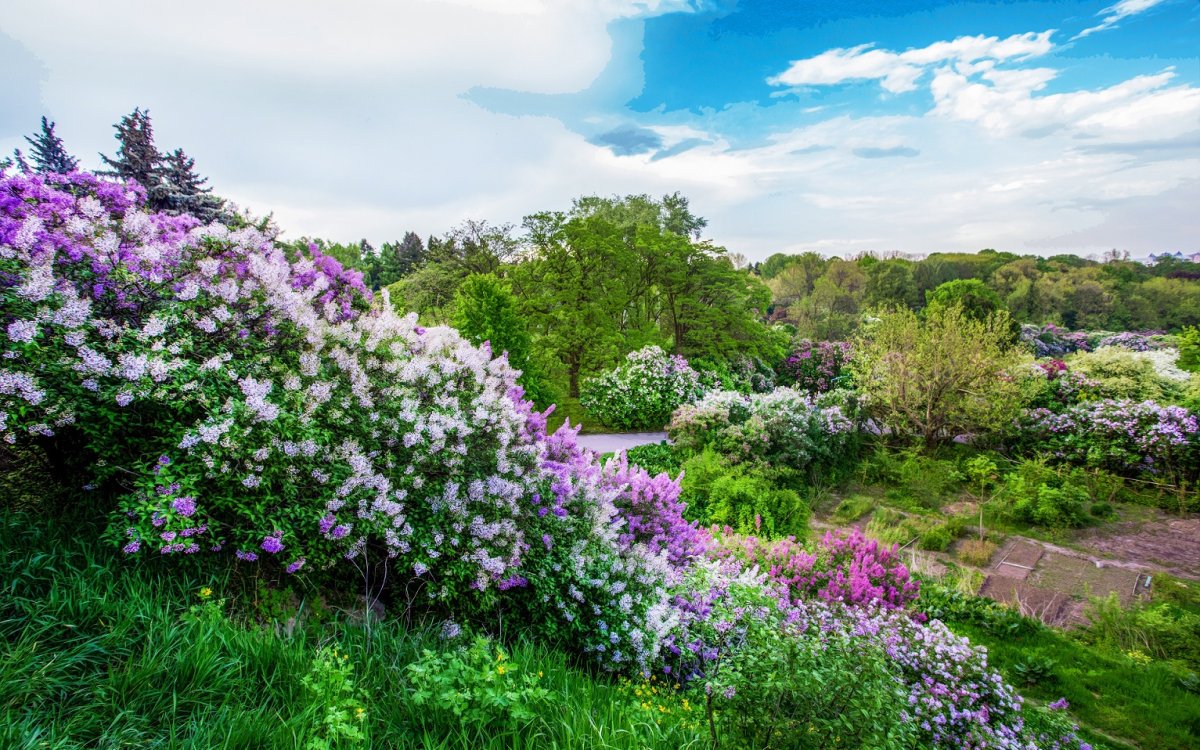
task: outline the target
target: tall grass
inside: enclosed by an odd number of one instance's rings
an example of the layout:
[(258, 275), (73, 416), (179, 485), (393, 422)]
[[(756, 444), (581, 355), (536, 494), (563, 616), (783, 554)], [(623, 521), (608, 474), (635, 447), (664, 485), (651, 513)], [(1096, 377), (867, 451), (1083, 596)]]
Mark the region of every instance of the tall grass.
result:
[[(553, 706), (531, 723), (518, 727), (455, 721), (413, 705), (405, 667), (427, 649), (449, 648), (433, 630), (383, 620), (366, 629), (353, 618), (305, 619), (291, 631), (256, 624), (252, 618), (229, 617), (221, 595), (237, 593), (229, 569), (121, 559), (95, 540), (98, 530), (86, 522), (52, 521), (25, 513), (0, 511), (0, 690), (0, 747), (24, 750), (38, 748), (215, 748), (256, 750), (325, 747), (317, 729), (324, 709), (302, 685), (320, 645), (336, 645), (354, 666), (354, 688), (365, 706), (366, 746), (384, 748), (682, 748), (703, 746), (702, 734), (675, 724), (659, 724), (619, 685), (576, 668), (559, 652), (521, 642), (513, 643), (511, 659), (527, 670), (541, 672)], [(215, 592), (203, 604), (198, 592), (207, 586)]]

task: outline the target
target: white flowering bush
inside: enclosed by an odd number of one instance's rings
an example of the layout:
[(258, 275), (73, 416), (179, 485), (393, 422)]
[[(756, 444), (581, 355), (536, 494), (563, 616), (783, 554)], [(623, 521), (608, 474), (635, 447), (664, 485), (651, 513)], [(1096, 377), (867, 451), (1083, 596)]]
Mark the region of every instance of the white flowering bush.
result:
[(767, 394), (743, 394), (732, 391), (713, 391), (697, 402), (680, 407), (674, 414), (668, 427), (668, 433), (675, 444), (687, 450), (698, 451), (709, 448), (735, 460), (753, 459), (801, 470), (811, 470), (833, 463), (855, 434), (854, 424), (838, 405), (820, 407), (807, 395), (791, 388), (778, 388)]
[(7, 442), (37, 439), (50, 450), (81, 449), (94, 492), (116, 499), (112, 532), (128, 555), (227, 552), (245, 561), (271, 558), (290, 573), (377, 547), (441, 598), (468, 586), (484, 590), (509, 576), (520, 556), (519, 503), (536, 483), (540, 448), (526, 434), (526, 415), (512, 396), (515, 374), (503, 359), (492, 359), (447, 328), (421, 329), (413, 316), (397, 317), (386, 304), (372, 307), (360, 279), (326, 256), (289, 258), (260, 230), (197, 226), (193, 218), (146, 214), (138, 190), (76, 175), (0, 178), (0, 268), (6, 339), (0, 376), (0, 433)]
[(580, 402), (589, 414), (608, 426), (620, 429), (661, 429), (680, 405), (693, 401), (701, 395), (700, 375), (681, 357), (667, 354), (658, 346), (648, 346), (627, 355), (625, 362), (613, 370), (585, 381), (581, 390)]

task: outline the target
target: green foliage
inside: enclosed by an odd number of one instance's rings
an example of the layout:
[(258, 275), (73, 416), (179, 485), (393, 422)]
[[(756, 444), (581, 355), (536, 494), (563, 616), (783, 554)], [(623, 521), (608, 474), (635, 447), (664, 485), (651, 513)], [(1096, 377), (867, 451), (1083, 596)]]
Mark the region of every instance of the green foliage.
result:
[(1179, 386), (1159, 375), (1150, 360), (1118, 347), (1105, 347), (1092, 352), (1077, 352), (1068, 356), (1065, 361), (1070, 371), (1078, 373), (1087, 380), (1080, 393), (1084, 400), (1112, 398), (1139, 401), (1170, 401), (1179, 395)]
[(311, 669), (301, 682), (308, 693), (316, 712), (316, 731), (305, 746), (306, 750), (327, 750), (331, 748), (358, 745), (364, 742), (367, 738), (364, 728), (367, 716), (360, 691), (356, 690), (354, 682), (354, 667), (348, 654), (340, 653), (336, 647), (330, 648), (320, 647), (314, 656)]
[(1200, 326), (1192, 326), (1182, 330), (1178, 336), (1178, 344), (1179, 356), (1175, 365), (1185, 371), (1196, 373), (1200, 371)]
[(681, 482), (682, 490), (681, 498), (687, 505), (687, 517), (705, 524), (709, 496), (712, 484), (720, 478), (737, 471), (722, 455), (712, 449), (705, 449), (693, 455), (684, 462), (682, 468), (683, 478)]
[(1019, 522), (1032, 524), (1055, 530), (1081, 526), (1087, 522), (1086, 505), (1091, 498), (1085, 484), (1080, 480), (1088, 473), (1078, 468), (1069, 469), (1050, 467), (1042, 460), (1023, 460), (1004, 476), (993, 503), (1003, 515)]
[(797, 491), (787, 484), (795, 484), (796, 478), (785, 472), (755, 463), (733, 464), (712, 449), (707, 449), (684, 461), (681, 499), (687, 503), (686, 516), (703, 524), (729, 526), (739, 533), (775, 538), (791, 535), (801, 540), (807, 538), (810, 508)]
[(1020, 409), (1020, 386), (1009, 374), (1017, 365), (1017, 353), (1010, 343), (1008, 316), (1002, 312), (982, 321), (971, 318), (958, 305), (930, 310), (923, 321), (907, 309), (887, 314), (857, 341), (852, 369), (866, 408), (899, 436), (918, 436), (930, 447), (965, 433), (981, 438), (1009, 426)]
[(950, 545), (954, 539), (954, 534), (951, 526), (947, 524), (937, 524), (922, 532), (918, 538), (918, 546), (922, 549), (932, 551), (945, 551)]
[(678, 451), (665, 441), (659, 443), (642, 445), (627, 450), (626, 454), (629, 464), (644, 468), (652, 477), (662, 473), (667, 473), (673, 477), (677, 476), (683, 467), (683, 459)]
[(955, 306), (961, 307), (964, 314), (975, 321), (985, 321), (996, 313), (1006, 309), (1004, 302), (1000, 299), (999, 295), (979, 279), (957, 279), (941, 284), (935, 289), (926, 292), (926, 313), (929, 314), (939, 310)]
[(736, 471), (717, 478), (711, 485), (705, 505), (706, 511), (705, 523), (731, 527), (738, 533), (759, 535), (769, 538), (792, 536), (802, 540), (808, 537), (809, 507), (795, 490), (775, 486), (762, 472), (751, 469), (747, 471)]
[(452, 324), (467, 339), (477, 345), (488, 342), (494, 355), (507, 354), (509, 363), (523, 373), (517, 381), (525, 388), (526, 396), (542, 408), (553, 402), (553, 394), (533, 359), (532, 342), (524, 320), (519, 313), (509, 284), (492, 274), (472, 274), (465, 279), (456, 291)]
[(860, 472), (864, 479), (886, 485), (889, 500), (913, 509), (936, 509), (949, 496), (961, 487), (964, 477), (954, 461), (929, 454), (917, 449), (893, 451), (880, 447), (860, 466)]
[(833, 631), (819, 640), (789, 637), (788, 630), (780, 625), (777, 603), (761, 589), (735, 585), (727, 599), (720, 600), (712, 621), (739, 620), (738, 611), (761, 611), (770, 615), (741, 619), (744, 626), (732, 631), (739, 642), (738, 648), (718, 648), (718, 661), (710, 667), (705, 682), (705, 708), (712, 736), (712, 747), (801, 749), (839, 747), (892, 749), (912, 746), (914, 726), (900, 720), (900, 712), (906, 704), (884, 654), (867, 649), (844, 634)]
[(1124, 607), (1115, 593), (1103, 598), (1091, 598), (1087, 612), (1088, 626), (1080, 635), (1087, 642), (1103, 646), (1119, 653), (1144, 653), (1154, 658), (1177, 661), (1192, 670), (1200, 670), (1200, 612), (1186, 609), (1168, 602), (1138, 603), (1131, 607)]
[(1012, 665), (1011, 670), (1015, 680), (1020, 686), (1031, 686), (1048, 683), (1055, 681), (1054, 668), (1056, 664), (1055, 660), (1049, 657), (1035, 655)]
[(540, 677), (513, 660), (504, 649), (481, 635), (475, 638), (468, 647), (449, 650), (424, 650), (417, 661), (407, 666), (407, 676), (412, 688), (411, 699), (414, 705), (448, 722), (456, 721), (486, 729), (496, 724), (517, 728), (528, 726), (549, 703), (550, 694), (540, 683)]
[(875, 510), (870, 521), (866, 526), (865, 534), (886, 544), (906, 545), (916, 539), (928, 528), (926, 524), (890, 507), (880, 507)]
[(833, 511), (832, 520), (840, 524), (848, 524), (858, 520), (875, 508), (875, 500), (865, 495), (853, 495), (842, 500)]

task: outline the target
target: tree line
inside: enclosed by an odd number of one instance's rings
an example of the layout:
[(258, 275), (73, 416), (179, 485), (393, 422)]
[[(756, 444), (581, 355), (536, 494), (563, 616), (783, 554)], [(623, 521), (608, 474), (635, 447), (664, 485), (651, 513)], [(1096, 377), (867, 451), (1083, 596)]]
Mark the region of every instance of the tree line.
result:
[[(1006, 309), (1014, 321), (1079, 329), (1175, 329), (1200, 323), (1200, 265), (1168, 258), (1150, 267), (1114, 253), (1101, 262), (1064, 254), (1045, 258), (986, 249), (978, 253), (938, 253), (919, 260), (866, 254), (846, 259), (809, 252), (775, 255), (755, 264), (702, 237), (707, 221), (693, 212), (686, 197), (676, 193), (656, 198), (646, 195), (578, 197), (569, 210), (532, 212), (517, 226), (472, 219), (426, 240), (411, 230), (377, 248), (366, 240), (348, 243), (308, 237), (284, 244), (299, 253), (320, 252), (362, 272), (366, 285), (386, 292), (394, 305), (417, 312), (425, 322), (454, 324), (478, 342), (488, 340), (527, 373), (523, 383), (541, 403), (555, 391), (577, 397), (582, 379), (616, 364), (625, 353), (653, 343), (711, 369), (754, 360), (773, 368), (787, 355), (792, 339), (846, 340), (873, 310), (898, 309), (920, 312), (928, 306), (958, 303), (979, 318), (992, 311)], [(194, 214), (203, 221), (236, 220), (181, 148), (164, 153), (156, 145), (149, 111), (138, 108), (115, 124), (116, 154), (101, 156), (106, 176), (139, 182), (146, 190), (150, 210)], [(27, 137), (28, 154), (17, 149), (6, 165), (33, 172), (71, 172), (79, 165), (55, 131), (56, 124), (43, 117), (40, 132)]]

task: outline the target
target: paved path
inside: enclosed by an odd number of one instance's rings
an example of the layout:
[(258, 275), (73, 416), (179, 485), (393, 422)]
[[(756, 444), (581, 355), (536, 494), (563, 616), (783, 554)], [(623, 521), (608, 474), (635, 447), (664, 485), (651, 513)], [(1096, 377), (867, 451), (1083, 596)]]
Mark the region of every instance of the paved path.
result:
[(655, 444), (667, 439), (667, 434), (663, 432), (643, 432), (639, 433), (620, 433), (584, 434), (577, 437), (578, 443), (582, 446), (598, 453), (605, 453), (614, 452), (648, 444)]

